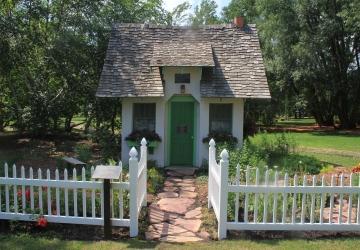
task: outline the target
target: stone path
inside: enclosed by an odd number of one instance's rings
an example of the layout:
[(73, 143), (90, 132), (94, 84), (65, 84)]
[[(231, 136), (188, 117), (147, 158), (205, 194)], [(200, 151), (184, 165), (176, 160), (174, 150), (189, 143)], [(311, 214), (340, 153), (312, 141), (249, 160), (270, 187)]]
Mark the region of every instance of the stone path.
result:
[(199, 232), (201, 224), (201, 207), (196, 204), (197, 193), (195, 191), (194, 169), (171, 169), (166, 172), (167, 176), (162, 191), (158, 193), (156, 199), (149, 207), (149, 217), (150, 225), (145, 235), (147, 240), (157, 240), (175, 242), (205, 241), (209, 239), (209, 234), (205, 232)]

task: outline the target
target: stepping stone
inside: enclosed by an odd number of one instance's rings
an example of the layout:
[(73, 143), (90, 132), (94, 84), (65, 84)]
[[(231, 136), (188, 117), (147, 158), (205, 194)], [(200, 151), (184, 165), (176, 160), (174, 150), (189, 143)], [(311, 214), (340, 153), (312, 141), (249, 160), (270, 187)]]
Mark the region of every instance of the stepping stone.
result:
[(195, 191), (195, 187), (191, 186), (193, 187), (189, 186), (182, 186), (184, 187), (180, 187), (180, 192), (183, 191), (187, 191), (194, 192)]
[(169, 187), (165, 187), (164, 186), (163, 191), (168, 192), (177, 192), (178, 191), (178, 187), (171, 186)]
[(155, 224), (163, 222), (174, 222), (179, 216), (179, 215), (172, 213), (165, 212), (163, 211), (158, 207), (154, 204), (153, 204), (149, 206), (149, 213), (148, 213), (150, 224)]
[(155, 198), (153, 194), (151, 194), (147, 193), (147, 203), (152, 203)]
[(158, 201), (157, 204), (160, 208), (162, 210), (168, 212), (170, 212), (184, 215), (195, 202), (195, 200), (194, 199), (184, 198), (165, 198)]
[(197, 197), (197, 193), (196, 192), (184, 191), (181, 190), (180, 193), (180, 197), (185, 198), (191, 198), (193, 199)]
[(193, 179), (184, 179), (180, 182), (185, 183), (191, 184), (195, 185), (195, 180)]
[(205, 231), (200, 231), (202, 232), (197, 233), (198, 237), (199, 237), (205, 240), (209, 240), (210, 238), (210, 234), (209, 233)]
[(175, 221), (174, 225), (176, 225), (186, 229), (190, 231), (195, 233), (199, 231), (201, 224), (201, 220), (199, 219), (189, 219), (177, 218)]
[(171, 224), (164, 222), (166, 223), (161, 223), (149, 225), (148, 232), (152, 232), (155, 237), (157, 233), (158, 238), (170, 235), (181, 235), (185, 233), (189, 232), (189, 231), (185, 229), (175, 225)]
[(163, 185), (165, 186), (163, 187), (175, 187), (176, 185), (175, 184), (177, 183), (166, 180)]
[(154, 231), (149, 231), (145, 232), (145, 236), (146, 240), (158, 240), (160, 238), (160, 234), (157, 231), (153, 230)]
[(180, 177), (185, 176), (193, 176), (195, 172), (195, 168), (172, 168), (167, 171), (167, 174), (170, 176)]
[(174, 177), (182, 177), (183, 175), (174, 171), (168, 170), (166, 173), (167, 176)]
[(197, 236), (197, 235), (190, 232), (186, 232), (186, 233), (180, 235), (174, 236), (172, 236), (172, 235), (160, 238), (160, 241), (172, 242), (175, 243), (192, 242), (197, 242), (204, 241), (204, 239), (200, 237)]
[(158, 194), (157, 197), (162, 199), (163, 198), (175, 198), (179, 197), (179, 194), (175, 192), (170, 192), (170, 191), (168, 192), (163, 192)]
[(201, 211), (201, 207), (197, 207), (199, 208), (195, 208), (195, 209), (190, 211), (186, 213), (184, 218), (186, 219), (190, 219), (195, 218), (200, 219), (202, 214)]
[(169, 177), (165, 179), (166, 181), (175, 182), (181, 182), (184, 180), (180, 178), (170, 177)]
[(194, 182), (184, 181), (180, 182), (176, 182), (176, 185), (179, 186), (193, 186), (196, 184)]

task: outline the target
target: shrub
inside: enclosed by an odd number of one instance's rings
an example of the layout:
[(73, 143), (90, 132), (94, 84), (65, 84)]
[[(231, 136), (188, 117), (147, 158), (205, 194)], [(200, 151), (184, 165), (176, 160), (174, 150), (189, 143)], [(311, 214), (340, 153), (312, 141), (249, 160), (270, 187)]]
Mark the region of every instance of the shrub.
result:
[(285, 156), (295, 152), (296, 144), (296, 143), (291, 135), (287, 133), (281, 133), (280, 135), (276, 134), (272, 137), (273, 136), (269, 136), (269, 134), (265, 132), (257, 135), (260, 139), (261, 140), (257, 143), (253, 143), (255, 144), (253, 145), (257, 147), (257, 151), (266, 159), (268, 159), (274, 157)]
[(164, 180), (164, 175), (163, 177), (162, 169), (153, 166), (148, 168), (148, 173), (147, 171), (148, 177), (148, 183), (147, 181), (148, 192), (153, 194), (158, 190), (160, 189), (163, 184)]
[(230, 161), (229, 172), (230, 177), (234, 177), (236, 173), (236, 167), (238, 163), (243, 169), (247, 166), (258, 167), (261, 173), (266, 171), (265, 170), (264, 166), (267, 165), (271, 168), (278, 166), (278, 170), (289, 173), (291, 175), (296, 173), (309, 174), (318, 174), (324, 165), (314, 157), (302, 155), (295, 153), (296, 144), (293, 138), (289, 134), (285, 133), (278, 135), (271, 136), (266, 133), (258, 135), (259, 140), (245, 140), (242, 148), (238, 148), (228, 143), (221, 143), (217, 145), (217, 155), (219, 155), (222, 149), (226, 148), (229, 152), (229, 157)]
[(242, 168), (245, 168), (246, 166), (259, 167), (266, 165), (265, 159), (259, 154), (255, 147), (253, 147), (249, 141), (245, 140), (242, 147), (235, 147), (231, 144), (227, 143), (223, 143), (217, 144), (217, 156), (221, 154), (220, 153), (223, 149), (227, 149), (229, 153), (229, 176), (233, 178), (236, 174), (236, 168), (238, 163)]
[(294, 175), (295, 173), (306, 174), (319, 174), (324, 165), (324, 164), (314, 157), (296, 154), (290, 154), (285, 157), (282, 157), (278, 159), (274, 158), (268, 162), (272, 165), (278, 165), (280, 169), (281, 170), (290, 174), (288, 175)]
[(102, 159), (106, 162), (110, 159), (114, 159), (116, 162), (119, 158), (120, 146), (121, 139), (120, 136), (117, 136), (111, 132), (108, 128), (104, 127), (101, 127), (91, 135), (93, 141), (98, 143), (100, 147)]
[(92, 155), (91, 148), (89, 145), (84, 144), (80, 144), (75, 147), (75, 152), (80, 161), (87, 163), (90, 161)]

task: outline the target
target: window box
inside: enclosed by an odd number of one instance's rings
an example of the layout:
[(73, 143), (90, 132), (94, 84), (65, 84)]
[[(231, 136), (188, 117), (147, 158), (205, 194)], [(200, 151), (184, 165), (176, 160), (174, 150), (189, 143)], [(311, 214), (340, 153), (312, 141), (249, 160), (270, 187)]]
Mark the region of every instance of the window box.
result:
[[(149, 154), (153, 154), (154, 153), (154, 149), (156, 149), (160, 143), (159, 141), (148, 141), (147, 145)], [(131, 141), (127, 140), (126, 142), (128, 147), (130, 148), (135, 147), (138, 151), (139, 149), (141, 144), (140, 141)]]
[(140, 144), (139, 143), (135, 141), (131, 141), (127, 140), (126, 142), (128, 147), (130, 148), (135, 147), (139, 147)]
[(142, 138), (145, 138), (147, 141), (147, 143), (149, 154), (153, 154), (155, 147), (156, 149), (161, 141), (161, 140), (160, 136), (154, 131), (143, 130), (141, 131), (134, 131), (125, 138), (126, 141), (129, 148), (134, 147), (138, 149), (140, 148)]
[(236, 145), (238, 143), (238, 139), (231, 134), (231, 133), (213, 132), (211, 133), (209, 133), (207, 137), (203, 138), (203, 143), (210, 143), (208, 142), (212, 139), (214, 139), (216, 143), (228, 143), (232, 145)]

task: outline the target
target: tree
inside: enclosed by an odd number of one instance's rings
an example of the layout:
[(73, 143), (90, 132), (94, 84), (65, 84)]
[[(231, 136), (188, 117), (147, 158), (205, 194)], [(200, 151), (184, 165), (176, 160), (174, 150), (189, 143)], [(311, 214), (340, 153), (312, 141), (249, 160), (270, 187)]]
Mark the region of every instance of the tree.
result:
[(186, 23), (187, 20), (188, 22), (189, 17), (189, 13), (188, 13), (191, 7), (190, 3), (186, 1), (173, 8), (175, 9), (169, 13), (169, 20), (170, 18), (169, 24), (174, 25), (180, 25)]
[(195, 7), (194, 14), (190, 16), (190, 23), (195, 26), (202, 25), (211, 24), (215, 24), (220, 22), (220, 20), (216, 13), (217, 7), (217, 3), (213, 0), (202, 0), (200, 4)]
[(149, 0), (145, 1), (129, 0), (110, 0), (106, 1), (78, 0), (71, 1), (53, 0), (8, 0), (0, 5), (0, 81), (1, 92), (0, 97), (0, 130), (11, 121), (15, 127), (22, 131), (30, 132), (35, 135), (42, 135), (48, 132), (55, 132), (63, 126), (65, 131), (70, 132), (73, 126), (71, 122), (74, 116), (82, 113), (86, 118), (86, 126), (89, 127), (94, 120), (98, 128), (103, 123), (115, 124), (114, 120), (119, 113), (119, 100), (111, 100), (101, 101), (94, 97), (100, 76), (113, 23), (120, 22), (135, 22), (168, 23), (169, 13), (163, 9), (161, 0)]
[(339, 118), (341, 128), (355, 128), (359, 114), (360, 99), (359, 44), (359, 2), (354, 0), (341, 1), (337, 0), (327, 1), (296, 0), (292, 1), (278, 0), (233, 0), (223, 12), (223, 18), (228, 21), (235, 14), (245, 15), (247, 19), (256, 22), (259, 32), (270, 88), (275, 101), (275, 105), (281, 106), (289, 102), (295, 104), (298, 97), (305, 98), (308, 108), (320, 125), (333, 125), (335, 116)]

